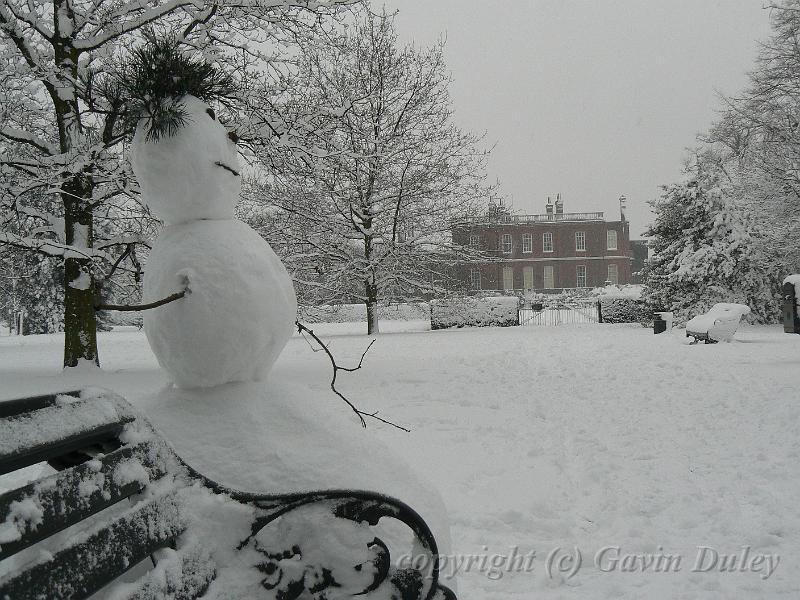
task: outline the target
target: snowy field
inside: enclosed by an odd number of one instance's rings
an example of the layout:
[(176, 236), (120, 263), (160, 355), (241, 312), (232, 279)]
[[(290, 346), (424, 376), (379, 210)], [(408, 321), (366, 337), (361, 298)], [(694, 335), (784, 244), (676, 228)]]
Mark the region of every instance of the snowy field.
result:
[[(800, 587), (800, 392), (800, 336), (784, 335), (779, 327), (742, 327), (732, 344), (686, 346), (677, 334), (656, 336), (642, 327), (597, 325), (427, 331), (427, 322), (383, 322), (382, 334), (366, 358), (364, 371), (343, 377), (341, 387), (356, 403), (412, 428), (410, 435), (372, 422), (370, 426), (387, 444), (439, 487), (451, 517), (453, 548), (463, 571), (474, 554), (469, 572), (459, 574), (459, 594), (462, 599), (497, 600), (641, 598), (656, 599), (796, 598)], [(60, 336), (0, 337), (0, 399), (89, 383), (111, 387), (135, 404), (167, 383), (141, 332), (129, 329), (99, 335), (104, 372), (60, 375), (61, 340)], [(306, 342), (295, 335), (276, 364), (272, 379), (300, 382), (323, 401), (337, 402), (326, 392), (330, 370), (322, 355), (311, 352)], [(367, 342), (360, 324), (316, 324), (342, 359), (357, 359)], [(720, 572), (721, 558), (709, 569), (715, 552), (736, 557), (734, 572)], [(577, 573), (566, 555), (578, 549), (583, 561)], [(692, 572), (699, 554), (703, 560), (699, 570)], [(636, 555), (620, 565), (622, 555)], [(453, 570), (452, 558), (443, 571)]]

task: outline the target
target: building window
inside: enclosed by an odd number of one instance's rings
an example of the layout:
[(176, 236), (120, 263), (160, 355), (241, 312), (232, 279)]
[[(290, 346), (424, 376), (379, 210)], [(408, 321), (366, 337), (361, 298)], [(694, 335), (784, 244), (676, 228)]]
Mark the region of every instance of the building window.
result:
[(480, 270), (476, 269), (470, 269), (470, 288), (473, 290), (481, 290), (481, 275)]
[(617, 230), (607, 230), (607, 250), (617, 250)]
[(576, 282), (576, 287), (583, 288), (587, 287), (586, 266), (582, 265), (578, 265), (576, 268), (576, 275), (577, 273)]
[(479, 249), (480, 247), (480, 236), (478, 235), (470, 235), (469, 240), (469, 247), (473, 249)]
[(543, 252), (553, 252), (553, 236), (552, 232), (545, 232), (542, 239), (543, 241)]
[(514, 276), (512, 267), (503, 267), (502, 275), (503, 279), (503, 290), (514, 290)]
[(554, 279), (554, 270), (553, 266), (544, 266), (543, 275), (543, 287), (546, 289), (551, 289), (555, 288)]
[(607, 278), (610, 283), (615, 285), (618, 284), (619, 279), (618, 270), (618, 264), (608, 264), (608, 276)]
[(575, 233), (575, 245), (576, 251), (585, 251), (586, 247), (585, 232), (581, 231)]
[(523, 289), (527, 292), (534, 290), (534, 282), (533, 267), (529, 266), (523, 267)]
[(502, 234), (502, 238), (501, 249), (503, 254), (512, 254), (512, 238), (511, 234)]
[(522, 235), (522, 253), (532, 253), (532, 234), (526, 233)]

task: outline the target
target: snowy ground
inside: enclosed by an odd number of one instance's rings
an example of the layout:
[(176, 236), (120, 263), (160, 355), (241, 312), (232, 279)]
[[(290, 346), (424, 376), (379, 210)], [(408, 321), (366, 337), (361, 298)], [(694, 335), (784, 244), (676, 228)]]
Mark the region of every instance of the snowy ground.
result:
[[(463, 559), (476, 555), (470, 572), (460, 575), (459, 594), (463, 599), (604, 598), (796, 598), (800, 585), (800, 436), (796, 433), (800, 415), (800, 336), (784, 335), (779, 327), (743, 327), (732, 344), (686, 346), (678, 334), (656, 336), (641, 327), (598, 325), (426, 331), (426, 322), (388, 323), (366, 360), (367, 370), (344, 377), (341, 386), (356, 401), (414, 429), (410, 435), (374, 423), (387, 444), (438, 485), (452, 517), (453, 551)], [(59, 389), (88, 380), (120, 392), (134, 404), (166, 383), (140, 331), (101, 333), (100, 350), (106, 372), (63, 376), (58, 373), (61, 350), (60, 336), (0, 337), (0, 398)], [(321, 395), (328, 385), (328, 364), (295, 336), (277, 363), (272, 378), (301, 381)], [(314, 330), (327, 335), (338, 355), (356, 360), (366, 343), (359, 324), (317, 324)], [(738, 557), (749, 547), (744, 566), (729, 572), (691, 572), (702, 546)], [(573, 569), (565, 554), (581, 551), (582, 566), (572, 578), (556, 571)], [(623, 572), (613, 558), (627, 554), (639, 555), (633, 572)], [(658, 555), (680, 555), (679, 572), (662, 572), (676, 567)], [(534, 550), (535, 557), (511, 564), (514, 572), (508, 572), (509, 555), (528, 556)], [(710, 565), (713, 552), (706, 549), (702, 569)]]

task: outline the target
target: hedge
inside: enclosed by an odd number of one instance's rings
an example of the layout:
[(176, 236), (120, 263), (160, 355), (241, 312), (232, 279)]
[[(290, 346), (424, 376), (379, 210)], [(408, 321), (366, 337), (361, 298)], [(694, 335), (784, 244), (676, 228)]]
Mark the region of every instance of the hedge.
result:
[(430, 305), (431, 313), (431, 330), (447, 328), (473, 326), (481, 327), (486, 326), (496, 326), (503, 327), (519, 325), (519, 298), (510, 296), (499, 296), (482, 298), (466, 297), (432, 301)]
[[(349, 304), (314, 306), (300, 306), (298, 312), (300, 320), (309, 323), (327, 323), (366, 322), (366, 306), (362, 304)], [(430, 318), (430, 311), (426, 302), (414, 303), (378, 304), (378, 316), (380, 320), (396, 320), (400, 321), (419, 320), (426, 320)]]
[(652, 320), (652, 315), (649, 308), (642, 299), (629, 296), (602, 296), (599, 298), (601, 309), (602, 319), (604, 323), (646, 323)]

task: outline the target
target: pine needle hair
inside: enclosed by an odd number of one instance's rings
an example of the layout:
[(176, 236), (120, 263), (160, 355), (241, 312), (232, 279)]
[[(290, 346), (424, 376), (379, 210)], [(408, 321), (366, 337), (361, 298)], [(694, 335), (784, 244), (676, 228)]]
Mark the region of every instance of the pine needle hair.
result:
[(145, 44), (134, 50), (127, 64), (121, 71), (117, 81), (120, 92), (128, 104), (127, 118), (132, 129), (142, 118), (147, 120), (147, 131), (145, 139), (149, 142), (156, 142), (164, 136), (172, 136), (189, 121), (189, 117), (181, 101), (184, 96), (191, 95), (207, 103), (218, 102), (224, 105), (230, 104), (236, 90), (233, 78), (212, 64), (185, 51), (175, 36), (158, 37), (148, 32)]

